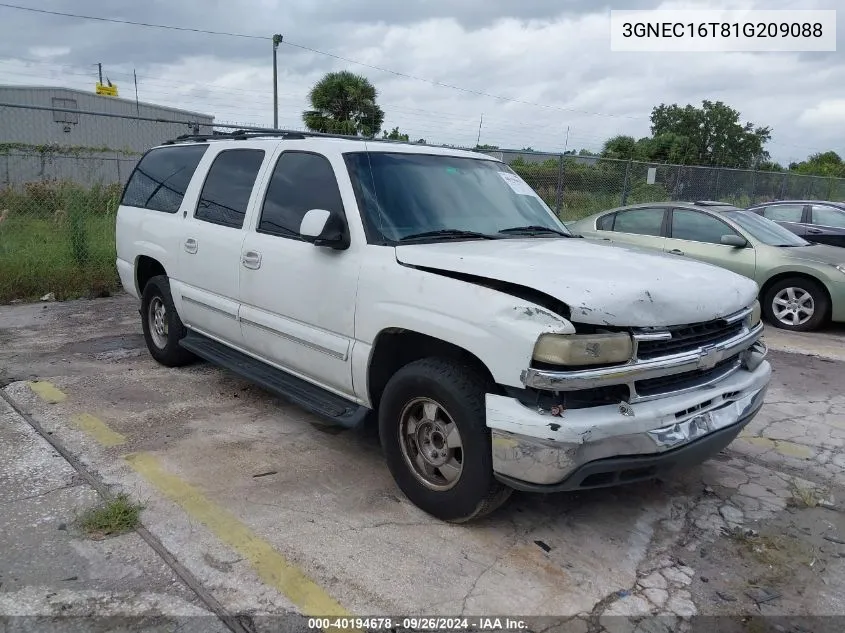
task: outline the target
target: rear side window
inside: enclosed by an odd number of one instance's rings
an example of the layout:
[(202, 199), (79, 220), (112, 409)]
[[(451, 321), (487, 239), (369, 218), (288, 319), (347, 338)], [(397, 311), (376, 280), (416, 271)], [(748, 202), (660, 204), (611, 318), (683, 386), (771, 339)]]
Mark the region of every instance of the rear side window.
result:
[(612, 213), (601, 217), (597, 220), (596, 225), (597, 230), (612, 230), (614, 217), (616, 215)]
[(187, 188), (201, 159), (208, 147), (204, 144), (166, 147), (154, 149), (145, 154), (132, 173), (123, 194), (122, 205), (149, 209), (169, 213), (175, 213), (179, 210)]
[(264, 202), (259, 223), (257, 228), (258, 232), (287, 237), (298, 237), (302, 219), (309, 210), (320, 209), (343, 215), (343, 206), (338, 184), (330, 162), (324, 156), (310, 153), (289, 151), (281, 154), (274, 169)]
[(265, 151), (253, 149), (234, 149), (221, 151), (215, 158), (205, 180), (195, 214), (196, 219), (233, 228), (242, 228), (248, 204), (259, 170), (264, 159)]
[(614, 232), (619, 232), (652, 236), (660, 236), (664, 217), (664, 209), (660, 208), (641, 208), (618, 212), (613, 226)]
[(797, 223), (801, 222), (804, 205), (785, 204), (766, 207), (763, 212), (764, 217), (776, 221), (793, 222)]

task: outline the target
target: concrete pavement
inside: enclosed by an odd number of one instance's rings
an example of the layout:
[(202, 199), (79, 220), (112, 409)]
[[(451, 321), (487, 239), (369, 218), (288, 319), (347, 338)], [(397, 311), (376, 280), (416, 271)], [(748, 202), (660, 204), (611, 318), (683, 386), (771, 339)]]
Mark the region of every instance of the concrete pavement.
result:
[[(270, 630), (292, 614), (320, 615), (437, 614), (544, 616), (570, 630), (628, 627), (630, 616), (663, 615), (652, 623), (674, 631), (692, 614), (845, 614), (845, 524), (842, 511), (845, 371), (841, 362), (773, 351), (774, 380), (762, 414), (719, 458), (667, 481), (618, 489), (549, 496), (516, 494), (504, 509), (481, 522), (459, 527), (435, 521), (412, 506), (393, 485), (373, 435), (329, 431), (308, 414), (206, 363), (172, 371), (154, 364), (143, 347), (136, 305), (127, 296), (108, 299), (0, 308), (0, 374), (7, 396), (103, 483), (144, 501), (143, 525), (229, 614), (244, 616), (255, 630)], [(767, 341), (772, 348), (803, 345), (801, 338), (768, 332)]]

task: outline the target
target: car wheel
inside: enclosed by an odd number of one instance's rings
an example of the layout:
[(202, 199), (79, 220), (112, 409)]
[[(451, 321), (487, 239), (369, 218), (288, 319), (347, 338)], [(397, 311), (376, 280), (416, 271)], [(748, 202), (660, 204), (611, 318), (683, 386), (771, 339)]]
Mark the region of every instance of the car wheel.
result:
[(776, 327), (783, 329), (797, 331), (809, 331), (817, 329), (824, 321), (830, 306), (829, 298), (823, 286), (814, 280), (800, 277), (794, 277), (781, 280), (772, 285), (767, 291), (763, 301), (763, 308), (764, 314), (769, 322)]
[(156, 361), (168, 367), (185, 366), (197, 358), (190, 352), (180, 346), (179, 342), (187, 332), (173, 304), (168, 278), (162, 274), (148, 280), (142, 294), (141, 309), (143, 333), (149, 352)]
[(506, 501), (512, 490), (496, 480), (493, 473), (490, 433), (485, 420), (485, 397), (487, 383), (474, 368), (449, 360), (429, 358), (413, 362), (400, 369), (389, 381), (382, 395), (379, 407), (379, 433), (389, 469), (400, 489), (418, 507), (439, 519), (452, 522), (465, 522), (493, 511)]

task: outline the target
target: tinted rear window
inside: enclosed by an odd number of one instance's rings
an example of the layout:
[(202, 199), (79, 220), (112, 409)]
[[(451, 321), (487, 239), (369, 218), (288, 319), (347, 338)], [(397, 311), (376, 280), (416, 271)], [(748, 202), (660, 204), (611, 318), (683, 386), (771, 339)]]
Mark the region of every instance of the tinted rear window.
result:
[(204, 144), (157, 148), (150, 151), (143, 157), (133, 172), (125, 189), (122, 200), (123, 205), (150, 209), (175, 214), (179, 209), (188, 186), (200, 161), (208, 146)]
[(233, 149), (220, 152), (214, 160), (209, 170), (200, 196), (195, 214), (195, 218), (213, 223), (234, 228), (242, 228), (250, 197), (265, 154), (263, 150), (249, 149)]

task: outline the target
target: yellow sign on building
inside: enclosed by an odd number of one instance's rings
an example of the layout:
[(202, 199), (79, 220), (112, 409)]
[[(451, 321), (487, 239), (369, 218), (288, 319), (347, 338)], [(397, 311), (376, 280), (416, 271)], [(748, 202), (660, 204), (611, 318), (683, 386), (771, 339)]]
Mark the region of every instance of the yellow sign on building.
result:
[(118, 88), (116, 84), (105, 85), (98, 82), (96, 85), (96, 94), (106, 96), (118, 97)]

